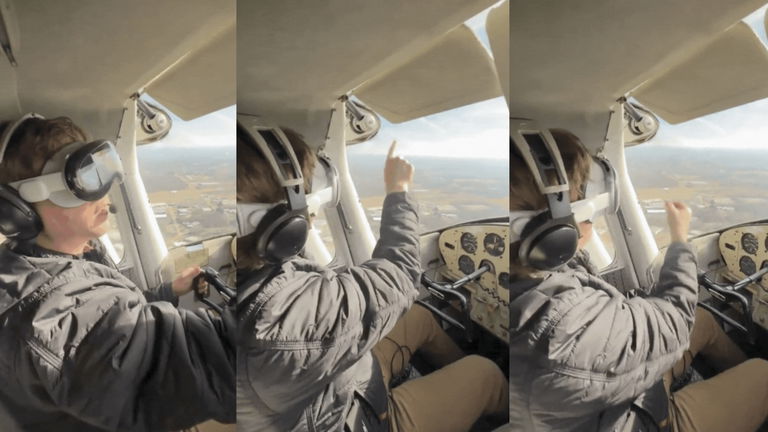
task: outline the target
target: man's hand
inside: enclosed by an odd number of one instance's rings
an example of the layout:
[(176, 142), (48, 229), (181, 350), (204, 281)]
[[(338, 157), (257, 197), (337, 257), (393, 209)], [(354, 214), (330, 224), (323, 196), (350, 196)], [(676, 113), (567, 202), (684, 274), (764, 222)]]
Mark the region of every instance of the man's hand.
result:
[(393, 141), (389, 150), (385, 164), (384, 173), (385, 188), (387, 194), (395, 192), (407, 192), (413, 179), (414, 167), (407, 161), (401, 157), (394, 155), (396, 147), (396, 141)]
[(667, 220), (671, 235), (671, 240), (674, 242), (686, 242), (688, 237), (689, 228), (691, 219), (691, 210), (684, 204), (680, 202), (671, 202), (667, 201), (665, 204)]
[(172, 283), (172, 289), (173, 293), (177, 296), (181, 296), (191, 291), (192, 291), (194, 278), (200, 274), (202, 270), (199, 266), (193, 266), (185, 269), (181, 272), (180, 276), (175, 279)]

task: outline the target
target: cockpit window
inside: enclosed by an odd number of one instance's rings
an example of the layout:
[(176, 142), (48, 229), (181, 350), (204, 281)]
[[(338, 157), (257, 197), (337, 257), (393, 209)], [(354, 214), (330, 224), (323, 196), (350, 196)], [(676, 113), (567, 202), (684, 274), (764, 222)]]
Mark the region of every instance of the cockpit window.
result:
[(627, 149), (626, 157), (630, 174), (645, 214), (659, 246), (667, 245), (670, 240), (664, 208), (664, 200), (681, 200), (692, 208), (691, 236), (717, 231), (742, 223), (768, 219), (768, 198), (763, 187), (768, 181), (768, 149), (765, 145), (768, 128), (764, 120), (768, 117), (768, 98), (759, 101), (677, 125), (662, 124), (656, 137), (647, 143)]
[[(717, 231), (739, 224), (768, 219), (768, 198), (763, 187), (768, 181), (768, 148), (765, 143), (768, 132), (768, 99), (764, 99), (675, 125), (662, 121), (657, 135), (647, 143), (626, 149), (626, 157), (630, 174), (646, 217), (660, 247), (667, 245), (670, 240), (664, 208), (664, 200), (681, 200), (692, 208), (691, 236)], [(768, 44), (762, 20), (767, 9), (763, 7), (745, 19), (764, 43)]]
[(408, 158), (415, 168), (413, 191), (419, 202), (421, 232), (427, 232), (474, 220), (506, 216), (508, 212), (508, 111), (504, 98), (497, 98), (394, 125), (384, 120), (379, 134), (371, 141), (350, 147), (348, 152), (351, 174), (374, 233), (378, 236), (384, 192), (383, 177), (383, 165), (390, 142), (396, 139), (398, 143), (398, 153)]
[(168, 248), (174, 248), (218, 236), (232, 234), (236, 228), (235, 191), (235, 124), (236, 110), (233, 106), (190, 121), (183, 121), (171, 113), (173, 126), (167, 136), (156, 142), (138, 147), (137, 152), (140, 172), (154, 213)]

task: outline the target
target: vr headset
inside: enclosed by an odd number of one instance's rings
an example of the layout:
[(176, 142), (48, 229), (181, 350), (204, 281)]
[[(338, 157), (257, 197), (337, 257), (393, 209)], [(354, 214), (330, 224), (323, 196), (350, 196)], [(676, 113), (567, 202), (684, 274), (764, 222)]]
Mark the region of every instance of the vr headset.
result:
[[(87, 202), (98, 201), (107, 195), (113, 185), (123, 181), (123, 165), (114, 144), (106, 140), (97, 140), (85, 143), (77, 142), (65, 146), (46, 162), (41, 175), (0, 186), (0, 230), (6, 237), (24, 240), (36, 237), (42, 229), (42, 222), (31, 203), (49, 200), (57, 206), (68, 208), (77, 207)], [(38, 114), (28, 113), (7, 127), (0, 138), (0, 162), (2, 162), (9, 144), (20, 127), (29, 119), (45, 119)]]
[(615, 172), (609, 162), (604, 159), (593, 158), (589, 179), (582, 193), (583, 199), (570, 203), (570, 187), (557, 144), (549, 130), (540, 128), (531, 120), (513, 119), (510, 124), (511, 140), (519, 157), (523, 159), (533, 175), (541, 193), (547, 197), (547, 209), (539, 211), (510, 211), (510, 235), (511, 243), (520, 242), (518, 257), (521, 264), (540, 270), (552, 270), (572, 259), (577, 250), (579, 236), (578, 223), (593, 220), (601, 215), (616, 211), (619, 203)]
[(300, 253), (306, 243), (309, 231), (309, 215), (314, 214), (326, 207), (335, 207), (339, 202), (338, 173), (334, 165), (326, 155), (320, 154), (312, 179), (312, 193), (307, 195), (304, 189), (304, 180), (301, 168), (289, 140), (280, 128), (266, 124), (258, 117), (243, 115), (238, 115), (238, 133), (245, 135), (247, 143), (254, 146), (265, 157), (279, 181), (286, 199), (278, 203), (237, 203), (238, 237), (256, 235), (257, 255), (268, 262), (278, 264)]

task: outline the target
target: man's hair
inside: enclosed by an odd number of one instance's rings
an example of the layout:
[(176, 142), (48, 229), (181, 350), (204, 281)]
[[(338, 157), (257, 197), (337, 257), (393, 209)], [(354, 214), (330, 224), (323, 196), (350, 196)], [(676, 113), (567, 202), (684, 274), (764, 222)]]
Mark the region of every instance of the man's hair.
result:
[[(237, 201), (245, 203), (276, 203), (285, 199), (285, 193), (276, 175), (263, 153), (259, 150), (252, 136), (238, 126), (237, 131), (237, 158), (236, 167)], [(281, 127), (292, 147), (302, 171), (306, 193), (311, 192), (311, 181), (316, 163), (316, 157), (301, 135), (295, 131), (288, 128)], [(263, 263), (256, 254), (256, 236), (252, 234), (241, 238), (237, 242), (237, 258), (238, 268), (247, 270), (260, 267)]]
[[(0, 184), (6, 184), (40, 175), (46, 162), (57, 152), (62, 148), (74, 142), (84, 142), (88, 140), (87, 134), (68, 117), (58, 117), (51, 119), (30, 118), (26, 120), (16, 129), (9, 143), (0, 166)], [(6, 121), (0, 125), (0, 135), (10, 126), (13, 121)]]
[[(581, 142), (573, 133), (563, 129), (552, 129), (551, 131), (561, 155), (569, 184), (571, 202), (584, 198), (583, 192), (590, 176), (591, 158)], [(542, 210), (547, 207), (547, 199), (540, 191), (533, 175), (522, 157), (513, 151), (510, 157), (510, 194), (509, 199), (510, 211), (529, 211)], [(519, 243), (512, 244), (510, 249), (511, 257), (511, 274), (513, 279), (517, 279), (530, 277), (532, 269), (522, 267), (517, 259)], [(556, 180), (556, 175), (553, 171), (549, 180)]]

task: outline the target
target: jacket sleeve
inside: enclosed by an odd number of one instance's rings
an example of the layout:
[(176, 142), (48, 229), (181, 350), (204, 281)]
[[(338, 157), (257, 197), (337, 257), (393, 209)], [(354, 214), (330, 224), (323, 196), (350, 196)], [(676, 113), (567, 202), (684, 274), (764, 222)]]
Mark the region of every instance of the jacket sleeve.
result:
[(145, 298), (150, 302), (159, 301), (166, 301), (173, 304), (174, 306), (178, 306), (179, 302), (179, 297), (174, 294), (172, 290), (172, 282), (171, 281), (167, 282), (164, 282), (156, 288), (144, 291)]
[[(274, 281), (284, 285), (279, 288), (282, 294), (278, 301), (270, 301), (268, 315), (280, 318), (256, 323), (256, 338), (253, 353), (249, 355), (249, 379), (267, 406), (290, 406), (313, 395), (307, 394), (309, 389), (321, 389), (330, 381), (359, 361), (380, 340), (393, 328), (397, 321), (411, 306), (418, 293), (415, 283), (420, 277), (420, 264), (417, 210), (413, 198), (406, 193), (392, 193), (385, 198), (382, 216), (380, 239), (374, 250), (371, 260), (338, 274), (329, 270), (297, 269), (296, 274), (287, 276), (292, 280)], [(290, 376), (278, 373), (264, 373), (265, 370), (289, 371)], [(291, 283), (301, 287), (288, 288)]]
[(680, 359), (687, 348), (694, 320), (698, 289), (697, 272), (694, 254), (690, 245), (682, 243), (673, 243), (668, 249), (654, 296), (627, 299), (616, 289), (604, 283), (607, 289), (595, 289), (582, 286), (566, 292), (550, 316), (556, 317), (550, 329), (545, 331), (549, 336), (545, 343), (554, 372), (548, 385), (568, 386), (579, 403), (572, 406), (584, 408), (585, 413), (632, 400), (649, 389)]
[(166, 302), (146, 303), (138, 289), (121, 286), (114, 280), (101, 279), (95, 283), (76, 279), (53, 292), (51, 296), (40, 304), (32, 326), (37, 329), (28, 344), (30, 374), (37, 376), (54, 406), (84, 421), (108, 430), (152, 431), (161, 430), (179, 430), (212, 418), (224, 422), (235, 422), (234, 357), (233, 335), (227, 333), (221, 318), (203, 310), (196, 312), (178, 309)]

